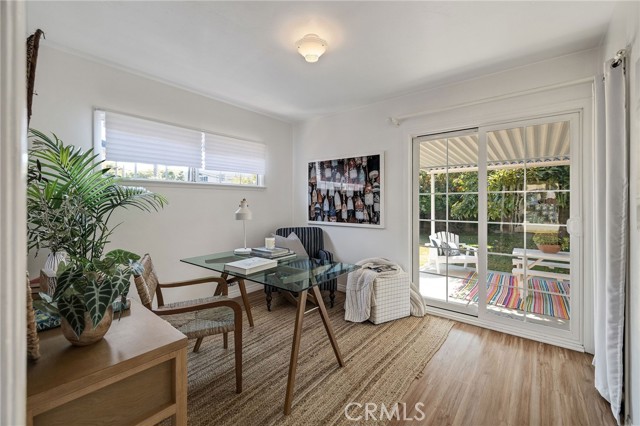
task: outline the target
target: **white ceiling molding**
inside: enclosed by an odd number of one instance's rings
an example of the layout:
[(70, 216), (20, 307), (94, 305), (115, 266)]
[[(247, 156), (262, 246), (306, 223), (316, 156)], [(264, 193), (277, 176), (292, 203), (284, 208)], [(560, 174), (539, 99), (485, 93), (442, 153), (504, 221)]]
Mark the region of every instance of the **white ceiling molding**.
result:
[[(45, 29), (47, 36), (46, 44), (56, 45), (147, 76), (214, 98), (291, 121), (335, 113), (386, 99), (597, 47), (606, 31), (616, 2), (445, 2), (276, 2), (80, 2), (27, 2), (29, 27)], [(330, 52), (311, 67), (291, 51), (296, 41), (308, 33), (320, 34), (331, 47)]]

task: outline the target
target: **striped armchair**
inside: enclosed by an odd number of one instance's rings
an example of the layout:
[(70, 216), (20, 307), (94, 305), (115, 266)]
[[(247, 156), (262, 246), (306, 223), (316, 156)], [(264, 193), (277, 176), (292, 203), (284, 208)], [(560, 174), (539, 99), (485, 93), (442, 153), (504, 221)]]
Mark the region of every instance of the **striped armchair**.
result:
[[(324, 250), (323, 229), (318, 227), (287, 227), (277, 229), (275, 233), (280, 236), (287, 237), (292, 231), (297, 235), (310, 258), (328, 261), (333, 261), (333, 257), (331, 252)], [(334, 307), (335, 293), (337, 289), (337, 279), (323, 283), (319, 286), (321, 290), (329, 291), (330, 303), (330, 307)], [(275, 287), (271, 286), (264, 286), (266, 295), (267, 307), (269, 311), (271, 310), (272, 292), (279, 290)]]

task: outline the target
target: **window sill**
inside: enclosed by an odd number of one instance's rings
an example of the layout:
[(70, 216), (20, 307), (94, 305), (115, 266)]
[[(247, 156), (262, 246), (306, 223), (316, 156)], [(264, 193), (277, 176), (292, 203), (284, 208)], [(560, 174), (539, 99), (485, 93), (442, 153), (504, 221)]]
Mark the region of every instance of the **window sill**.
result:
[(191, 182), (169, 181), (152, 180), (142, 179), (120, 179), (121, 183), (127, 186), (157, 187), (171, 187), (187, 189), (210, 189), (247, 190), (264, 190), (268, 188), (265, 186), (258, 186), (216, 183), (202, 182)]

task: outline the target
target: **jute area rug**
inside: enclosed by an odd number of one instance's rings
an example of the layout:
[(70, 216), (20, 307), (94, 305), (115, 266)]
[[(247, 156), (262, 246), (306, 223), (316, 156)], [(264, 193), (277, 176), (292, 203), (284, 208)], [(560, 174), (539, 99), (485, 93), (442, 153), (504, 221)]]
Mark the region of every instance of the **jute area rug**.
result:
[[(345, 417), (345, 408), (350, 403), (374, 403), (388, 407), (400, 402), (411, 381), (419, 375), (430, 359), (444, 342), (452, 326), (453, 321), (431, 316), (420, 318), (410, 317), (378, 325), (349, 323), (344, 320), (344, 295), (338, 294), (335, 307), (328, 310), (346, 366), (339, 368), (317, 310), (305, 316), (299, 355), (292, 415), (284, 416), (283, 409), (294, 325), (295, 307), (280, 295), (275, 294), (271, 313), (267, 311), (262, 292), (250, 294), (255, 327), (249, 328), (245, 315), (243, 327), (243, 393), (235, 394), (233, 338), (229, 335), (229, 350), (222, 349), (222, 335), (205, 338), (199, 353), (188, 352), (188, 424), (192, 426), (213, 425), (325, 425), (356, 424)], [(349, 412), (352, 417), (358, 416), (357, 405), (353, 404)], [(189, 350), (194, 346), (191, 340)]]

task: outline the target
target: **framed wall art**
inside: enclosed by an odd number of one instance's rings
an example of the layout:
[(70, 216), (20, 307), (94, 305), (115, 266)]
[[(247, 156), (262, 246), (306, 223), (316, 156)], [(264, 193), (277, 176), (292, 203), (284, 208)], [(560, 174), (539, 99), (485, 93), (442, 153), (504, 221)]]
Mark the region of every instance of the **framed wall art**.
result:
[(307, 203), (308, 219), (309, 224), (382, 228), (384, 227), (384, 153), (369, 155), (357, 156), (326, 160), (313, 161), (308, 163), (308, 199)]

